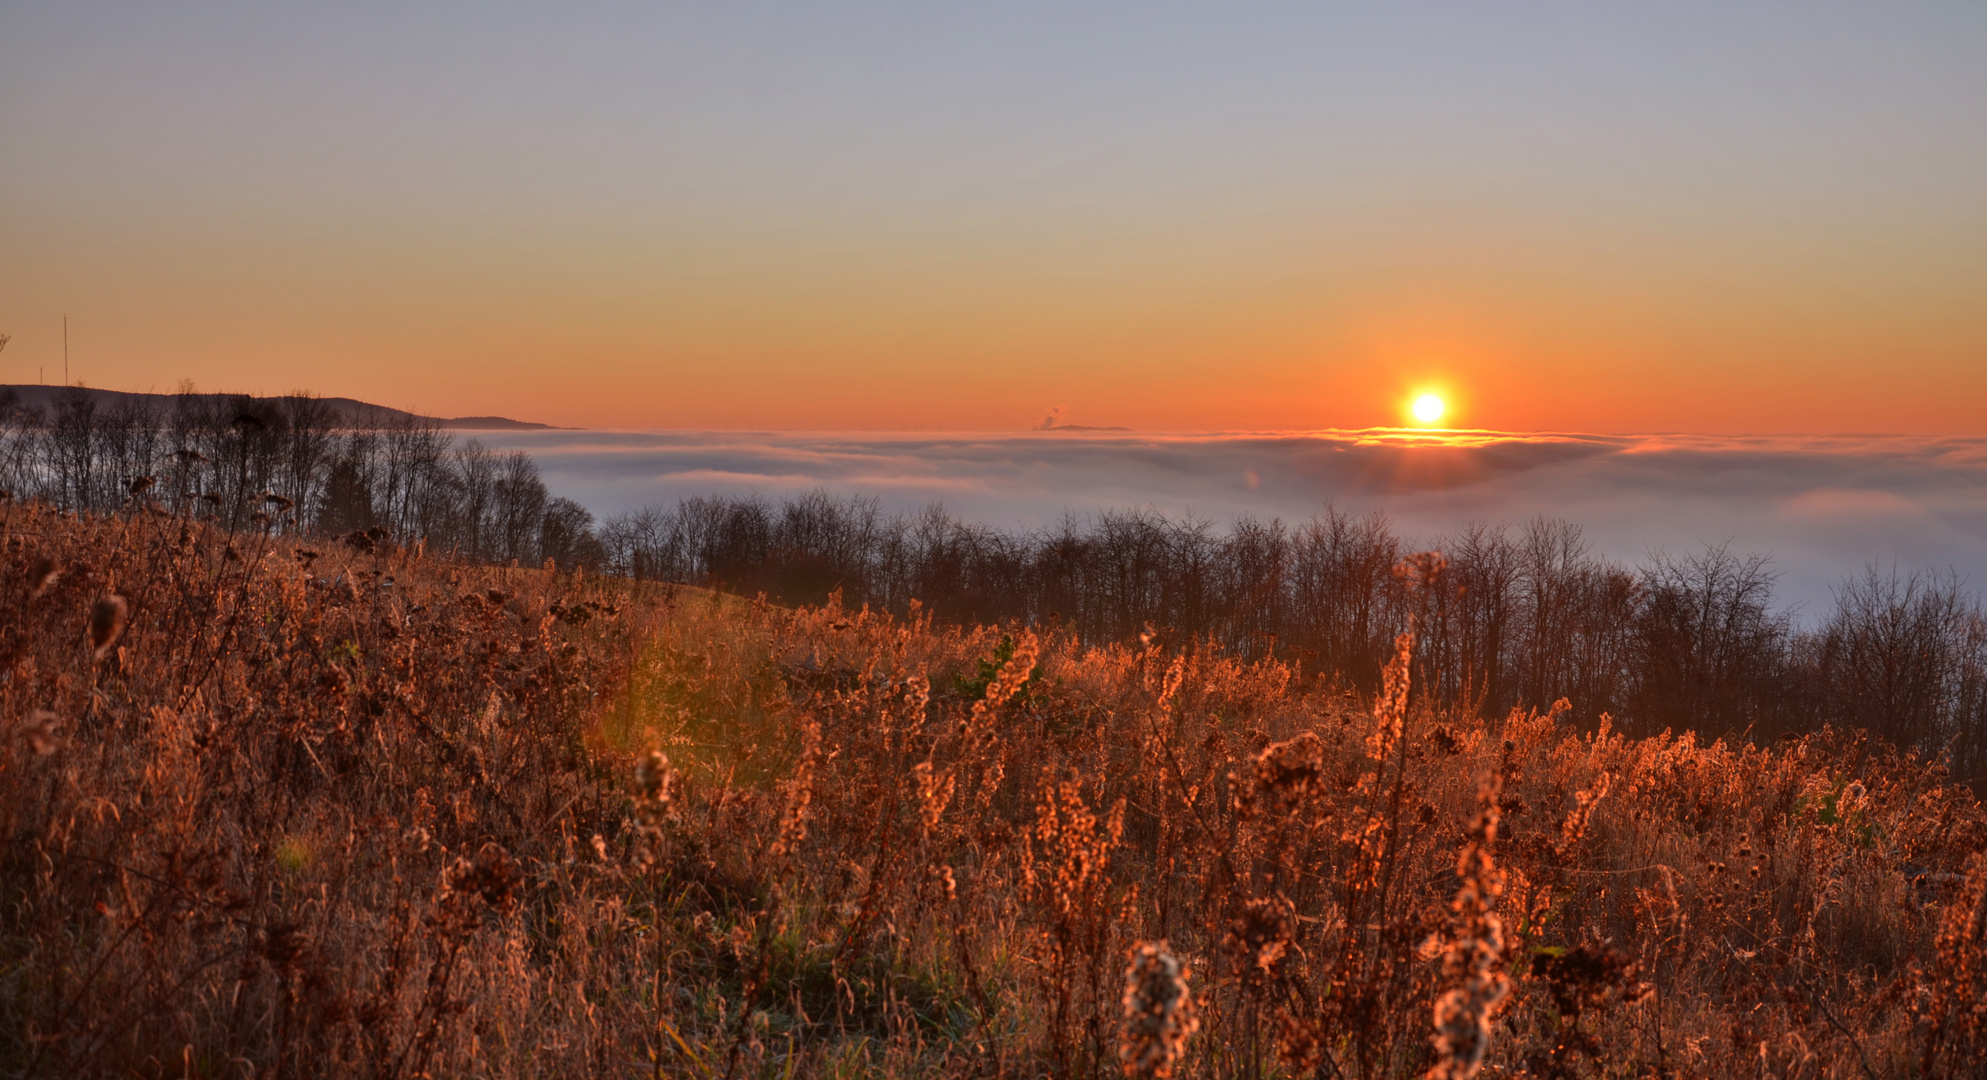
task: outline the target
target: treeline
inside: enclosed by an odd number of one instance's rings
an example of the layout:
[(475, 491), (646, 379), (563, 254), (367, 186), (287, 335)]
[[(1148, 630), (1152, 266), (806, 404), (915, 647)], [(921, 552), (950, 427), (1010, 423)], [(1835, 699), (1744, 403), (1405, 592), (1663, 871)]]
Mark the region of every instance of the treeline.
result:
[[(1098, 643), (1160, 633), (1182, 643), (1210, 641), (1243, 656), (1282, 656), (1364, 695), (1374, 691), (1395, 636), (1416, 618), (1416, 692), (1490, 713), (1565, 699), (1588, 724), (1604, 713), (1630, 734), (1692, 729), (1707, 737), (1742, 733), (1760, 741), (1834, 725), (1863, 728), (1943, 758), (1962, 776), (1987, 779), (1987, 615), (1955, 576), (1869, 572), (1845, 582), (1819, 625), (1799, 627), (1775, 603), (1769, 561), (1715, 547), (1628, 566), (1596, 556), (1573, 523), (1541, 519), (1516, 527), (1476, 524), (1452, 535), (1409, 546), (1379, 515), (1355, 516), (1332, 509), (1298, 525), (1244, 517), (1230, 526), (1136, 510), (1108, 511), (1025, 533), (961, 521), (936, 508), (909, 515), (887, 513), (877, 500), (814, 493), (776, 503), (757, 498), (700, 498), (609, 518), (597, 532), (608, 567), (629, 577), (700, 583), (797, 602), (818, 601), (837, 588), (846, 602), (904, 613), (914, 600), (946, 622), (1050, 622)], [(1411, 550), (1438, 549), (1447, 563), (1427, 588), (1405, 588), (1394, 569)]]
[[(1297, 525), (1245, 517), (1229, 525), (1138, 510), (1110, 511), (1018, 532), (960, 520), (938, 508), (891, 514), (878, 500), (813, 493), (775, 502), (755, 497), (702, 497), (595, 521), (581, 505), (550, 494), (529, 454), (499, 453), (405, 413), (349, 416), (307, 392), (274, 398), (192, 394), (103, 405), (79, 390), (38, 411), (0, 394), (0, 490), (80, 511), (112, 512), (141, 503), (212, 519), (230, 529), (262, 528), (329, 537), (376, 529), (432, 552), (482, 562), (598, 568), (633, 579), (695, 583), (797, 603), (819, 602), (838, 589), (845, 603), (905, 614), (914, 601), (944, 622), (1053, 624), (1099, 643), (1159, 634), (1183, 644), (1210, 642), (1244, 657), (1280, 656), (1362, 695), (1374, 692), (1395, 635), (1414, 617), (1420, 628), (1414, 686), (1440, 703), (1492, 713), (1567, 699), (1587, 723), (1604, 714), (1634, 735), (1670, 729), (1768, 739), (1830, 726), (1862, 728), (1944, 758), (1959, 775), (1987, 781), (1987, 613), (1954, 576), (1868, 572), (1844, 583), (1819, 623), (1800, 627), (1775, 605), (1768, 561), (1715, 548), (1625, 566), (1594, 555), (1574, 524), (1542, 519), (1517, 527), (1481, 524), (1411, 546), (1381, 518), (1327, 510)], [(1447, 564), (1429, 588), (1405, 589), (1394, 567), (1421, 547), (1439, 549)]]
[(0, 490), (79, 511), (108, 513), (139, 502), (215, 519), (230, 529), (262, 527), (333, 536), (382, 528), (393, 537), (423, 540), (429, 551), (485, 562), (576, 565), (600, 560), (590, 514), (575, 501), (550, 495), (529, 454), (492, 452), (475, 439), (454, 436), (428, 419), (390, 411), (349, 415), (309, 392), (271, 398), (186, 392), (164, 399), (134, 398), (106, 405), (82, 389), (70, 389), (48, 409), (26, 408), (11, 391), (0, 392)]

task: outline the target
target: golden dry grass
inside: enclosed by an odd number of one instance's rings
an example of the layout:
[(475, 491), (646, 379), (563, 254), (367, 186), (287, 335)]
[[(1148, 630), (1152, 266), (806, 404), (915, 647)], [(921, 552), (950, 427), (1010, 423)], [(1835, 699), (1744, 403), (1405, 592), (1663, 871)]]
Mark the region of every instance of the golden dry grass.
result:
[[(829, 605), (795, 610), (686, 589), (450, 564), (394, 549), (307, 548), (155, 514), (79, 519), (30, 505), (6, 508), (0, 568), (0, 1071), (19, 1075), (744, 1076), (853, 1075), (1494, 1076), (1975, 1076), (1987, 1044), (1987, 822), (1970, 792), (1854, 733), (1825, 733), (1761, 747), (1577, 730), (1554, 710), (1480, 721), (1423, 707), (1399, 658), (1378, 702), (1356, 700), (1280, 662), (1138, 643), (1096, 648), (1046, 629), (945, 627)], [(1402, 590), (1436, 571), (1407, 566)]]

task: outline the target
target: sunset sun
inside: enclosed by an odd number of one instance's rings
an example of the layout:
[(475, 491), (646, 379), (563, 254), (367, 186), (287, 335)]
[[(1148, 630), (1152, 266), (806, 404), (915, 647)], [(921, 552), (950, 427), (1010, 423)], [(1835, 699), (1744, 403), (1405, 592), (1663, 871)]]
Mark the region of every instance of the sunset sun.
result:
[(778, 1073), (799, 1080), (874, 1061), (903, 1080), (1088, 1072), (1131, 1080), (1656, 1075), (1987, 1080), (1987, 261), (1987, 1), (1652, 3), (779, 3), (393, 4), (0, 2), (0, 656), (0, 1077), (184, 1071), (386, 1076)]

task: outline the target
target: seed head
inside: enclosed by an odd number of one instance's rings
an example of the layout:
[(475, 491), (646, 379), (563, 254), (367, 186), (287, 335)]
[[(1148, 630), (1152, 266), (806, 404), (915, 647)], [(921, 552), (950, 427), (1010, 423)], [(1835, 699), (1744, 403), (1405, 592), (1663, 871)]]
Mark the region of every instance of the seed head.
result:
[(1277, 1048), (1279, 1058), (1295, 1075), (1314, 1071), (1323, 1063), (1323, 1049), (1316, 1027), (1285, 1011), (1278, 1017)]
[(1951, 1017), (1961, 1036), (1975, 1041), (1987, 1036), (1987, 1010), (1980, 1007), (1979, 987), (1987, 978), (1987, 855), (1975, 855), (1969, 864), (1960, 892), (1947, 904), (1933, 945), (1937, 963), (1930, 971), (1929, 980), (1935, 1004)]
[(1270, 745), (1258, 757), (1256, 767), (1256, 792), (1259, 797), (1272, 804), (1293, 806), (1322, 785), (1324, 773), (1324, 746), (1316, 733), (1307, 731), (1287, 741)]
[[(1602, 772), (1590, 788), (1576, 792), (1574, 809), (1570, 812), (1561, 829), (1560, 850), (1563, 855), (1568, 852), (1585, 837), (1597, 803), (1608, 794), (1613, 778), (1611, 774)], [(1741, 854), (1746, 854), (1747, 850), (1742, 848)]]
[(1415, 632), (1411, 629), (1396, 637), (1394, 655), (1382, 671), (1382, 690), (1374, 700), (1373, 713), (1377, 723), (1374, 733), (1367, 740), (1368, 752), (1377, 760), (1386, 761), (1404, 732)]
[(1188, 982), (1190, 972), (1170, 951), (1165, 941), (1140, 944), (1132, 948), (1126, 973), (1118, 1053), (1125, 1076), (1133, 1078), (1171, 1078), (1189, 1037), (1199, 1029)]
[(126, 599), (114, 592), (107, 592), (96, 601), (92, 608), (89, 623), (89, 639), (97, 659), (103, 659), (117, 642), (125, 628), (128, 609)]
[(259, 943), (258, 951), (274, 970), (287, 977), (296, 974), (308, 953), (312, 943), (309, 934), (300, 924), (286, 920), (274, 923), (265, 930)]
[(919, 763), (913, 767), (913, 774), (918, 790), (920, 809), (924, 827), (928, 830), (936, 827), (955, 792), (955, 777), (948, 771), (942, 778), (935, 775), (932, 764), (928, 761)]
[(929, 701), (930, 684), (926, 676), (918, 674), (909, 676), (905, 681), (904, 704), (903, 714), (914, 730), (923, 726)]
[(44, 756), (54, 753), (61, 745), (59, 730), (62, 721), (58, 715), (47, 710), (36, 710), (27, 721), (18, 728), (18, 732), (34, 753)]
[(60, 565), (50, 556), (44, 555), (36, 558), (31, 565), (28, 576), (31, 598), (39, 598), (51, 587), (60, 575)]
[(1502, 970), (1505, 941), (1500, 917), (1491, 908), (1502, 892), (1503, 876), (1491, 855), (1498, 824), (1499, 777), (1493, 773), (1479, 788), (1480, 811), (1457, 861), (1457, 875), (1463, 881), (1452, 903), (1452, 925), (1441, 953), (1444, 977), (1451, 987), (1437, 998), (1434, 1013), (1436, 1064), (1427, 1075), (1433, 1080), (1468, 1080), (1479, 1072), (1490, 1045), (1495, 1013), (1509, 991), (1509, 980)]
[(1281, 895), (1249, 899), (1243, 903), (1222, 944), (1237, 960), (1247, 979), (1256, 980), (1276, 975), (1275, 968), (1293, 946), (1296, 925), (1293, 905)]
[(950, 865), (937, 864), (927, 868), (928, 881), (933, 899), (946, 904), (956, 900), (957, 883), (953, 869)]
[(658, 750), (653, 750), (638, 762), (635, 771), (635, 781), (638, 794), (644, 800), (667, 806), (672, 796), (675, 777), (667, 756)]
[(1637, 982), (1640, 967), (1626, 955), (1603, 945), (1584, 943), (1569, 951), (1540, 956), (1533, 967), (1533, 974), (1544, 983), (1561, 1015), (1573, 1016), (1604, 1001), (1611, 993), (1619, 992), (1625, 1002), (1639, 1000), (1652, 992), (1650, 984)]
[(807, 822), (814, 793), (814, 771), (820, 759), (821, 727), (817, 720), (810, 716), (801, 723), (802, 750), (793, 778), (785, 783), (787, 802), (776, 837), (768, 850), (776, 858), (792, 854), (808, 834)]
[[(1022, 689), (1033, 674), (1039, 655), (1039, 639), (1032, 633), (1023, 633), (1016, 643), (1011, 657), (1000, 669), (986, 690), (983, 702), (987, 710), (998, 708)], [(983, 711), (976, 704), (975, 713), (977, 718)]]
[(523, 879), (522, 871), (506, 850), (492, 841), (483, 845), (473, 863), (459, 858), (448, 872), (448, 886), (457, 894), (477, 894), (492, 908), (502, 910), (510, 905)]

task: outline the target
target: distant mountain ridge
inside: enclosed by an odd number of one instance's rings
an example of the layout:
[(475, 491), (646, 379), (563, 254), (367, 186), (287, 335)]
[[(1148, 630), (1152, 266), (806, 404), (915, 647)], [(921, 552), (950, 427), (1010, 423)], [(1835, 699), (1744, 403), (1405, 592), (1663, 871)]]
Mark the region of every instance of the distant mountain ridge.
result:
[[(42, 384), (0, 384), (0, 402), (51, 414), (69, 393), (80, 393), (92, 400), (98, 409), (146, 405), (168, 410), (185, 398), (211, 405), (245, 399), (259, 404), (279, 401), (289, 395), (263, 396), (220, 392), (172, 393), (148, 393)], [(555, 426), (497, 416), (433, 417), (344, 397), (322, 397), (316, 399), (342, 416), (341, 426), (356, 426), (408, 419), (429, 421), (446, 430), (563, 430)]]

